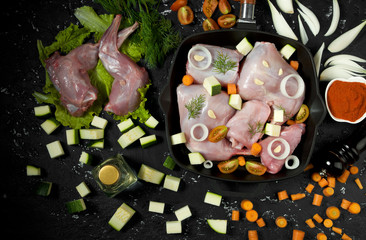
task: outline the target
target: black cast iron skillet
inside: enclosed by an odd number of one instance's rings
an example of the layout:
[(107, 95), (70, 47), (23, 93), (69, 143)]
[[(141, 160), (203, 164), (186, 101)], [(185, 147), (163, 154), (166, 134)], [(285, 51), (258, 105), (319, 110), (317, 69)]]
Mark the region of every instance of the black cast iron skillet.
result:
[[(242, 4), (242, 8), (241, 15), (244, 14), (238, 22), (238, 29), (209, 31), (192, 35), (183, 40), (174, 55), (168, 79), (168, 83), (160, 96), (159, 101), (161, 107), (165, 113), (166, 134), (170, 152), (176, 163), (182, 168), (203, 176), (209, 177), (214, 179), (242, 183), (260, 183), (291, 178), (301, 173), (310, 161), (316, 137), (317, 129), (326, 115), (326, 111), (324, 103), (320, 95), (313, 57), (307, 48), (299, 42), (289, 38), (256, 30), (252, 23), (255, 16), (250, 16), (253, 12), (254, 7), (249, 4)], [(256, 176), (248, 173), (243, 167), (239, 167), (234, 173), (228, 174), (222, 174), (215, 165), (212, 169), (206, 169), (201, 165), (191, 165), (188, 158), (189, 151), (184, 144), (174, 145), (171, 144), (170, 136), (177, 133), (181, 132), (176, 91), (176, 89), (185, 73), (188, 52), (192, 46), (199, 43), (215, 45), (233, 49), (245, 36), (253, 45), (257, 41), (264, 41), (274, 43), (278, 50), (286, 44), (290, 44), (296, 48), (296, 51), (292, 57), (300, 62), (301, 66), (299, 72), (305, 82), (306, 90), (304, 103), (308, 105), (310, 109), (310, 115), (306, 122), (306, 131), (300, 143), (295, 150), (293, 154), (299, 157), (300, 165), (297, 169), (291, 170), (287, 170), (284, 166), (281, 171), (276, 174), (272, 174), (266, 173), (261, 176)], [(245, 29), (239, 29), (244, 25)], [(247, 160), (251, 159), (248, 155)]]

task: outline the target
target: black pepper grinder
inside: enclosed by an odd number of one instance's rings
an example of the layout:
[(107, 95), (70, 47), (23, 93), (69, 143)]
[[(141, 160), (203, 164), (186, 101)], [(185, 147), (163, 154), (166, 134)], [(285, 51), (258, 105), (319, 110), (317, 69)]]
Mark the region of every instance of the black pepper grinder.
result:
[(337, 144), (331, 147), (326, 151), (322, 151), (317, 155), (313, 161), (314, 166), (323, 172), (336, 177), (340, 176), (348, 167), (350, 165), (354, 163), (359, 159), (362, 152), (366, 151), (366, 120), (361, 124), (360, 128), (356, 129), (353, 133), (345, 142)]

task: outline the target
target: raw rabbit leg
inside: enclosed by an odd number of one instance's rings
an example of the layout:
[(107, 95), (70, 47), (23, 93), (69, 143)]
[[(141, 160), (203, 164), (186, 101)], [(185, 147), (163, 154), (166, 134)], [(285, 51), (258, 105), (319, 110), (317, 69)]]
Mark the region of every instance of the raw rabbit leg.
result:
[(148, 73), (144, 68), (139, 66), (127, 56), (119, 51), (118, 48), (128, 36), (136, 30), (139, 26), (137, 22), (130, 27), (125, 29), (118, 33), (118, 30), (122, 16), (117, 14), (111, 25), (104, 34), (101, 40), (99, 50), (99, 57), (107, 71), (114, 77), (114, 82), (113, 82), (108, 104), (105, 106), (105, 110), (121, 116), (133, 111), (137, 109), (140, 103), (140, 94), (137, 89), (145, 86), (149, 81)]

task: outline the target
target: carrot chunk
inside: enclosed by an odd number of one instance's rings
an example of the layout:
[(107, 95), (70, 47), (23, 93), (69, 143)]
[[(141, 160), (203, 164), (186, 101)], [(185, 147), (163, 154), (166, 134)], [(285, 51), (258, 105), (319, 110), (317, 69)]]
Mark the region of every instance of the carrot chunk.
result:
[(329, 188), (330, 187), (335, 188), (336, 182), (336, 178), (331, 176), (328, 176), (327, 179)]
[(342, 235), (342, 229), (337, 227), (334, 227), (333, 225), (332, 230), (333, 232), (334, 230), (334, 232), (339, 234)]
[(248, 230), (248, 240), (258, 240), (258, 232), (255, 230)]
[(287, 222), (286, 218), (282, 217), (284, 216), (280, 216), (278, 217), (277, 217), (275, 221), (276, 225), (280, 228), (285, 228), (287, 226)]
[(237, 210), (232, 210), (232, 221), (239, 221), (239, 211)]
[(314, 165), (311, 163), (310, 163), (305, 167), (304, 172), (314, 168)]
[(323, 222), (323, 218), (317, 213), (313, 216), (313, 219), (317, 221), (318, 223), (322, 223)]
[(310, 228), (314, 228), (315, 226), (315, 225), (312, 219), (307, 219), (305, 222)]
[(348, 210), (349, 206), (350, 206), (351, 202), (346, 199), (342, 199), (342, 201), (340, 205), (340, 207), (346, 210)]
[(290, 62), (290, 66), (295, 70), (297, 71), (299, 67), (299, 62), (294, 60), (291, 60)]
[(318, 172), (315, 172), (311, 175), (311, 179), (316, 182), (319, 182), (322, 178)]
[(244, 166), (246, 161), (245, 162), (245, 158), (243, 156), (239, 156), (238, 159), (239, 164), (240, 166)]
[(253, 208), (253, 203), (249, 200), (245, 199), (241, 201), (241, 208), (246, 211), (254, 209)]
[(262, 146), (258, 143), (253, 143), (251, 147), (251, 151), (250, 149), (251, 155), (256, 156), (261, 152), (262, 148)]
[(353, 202), (349, 205), (348, 210), (349, 212), (353, 214), (359, 214), (361, 210), (361, 208), (359, 204), (355, 202)]
[(237, 92), (236, 84), (232, 83), (228, 83), (227, 86), (227, 91), (228, 95), (232, 94), (236, 94)]
[(327, 236), (323, 233), (318, 233), (316, 237), (317, 240), (327, 240)]
[(328, 181), (324, 178), (321, 178), (321, 179), (318, 183), (321, 188), (322, 188), (328, 185)]
[(358, 173), (359, 171), (358, 167), (356, 166), (352, 166), (349, 168), (350, 174), (354, 175)]
[(193, 85), (194, 80), (192, 76), (190, 75), (184, 75), (182, 79), (183, 84), (187, 86), (191, 85), (192, 83)]
[(351, 240), (353, 239), (346, 234), (344, 232), (341, 238), (343, 240)]
[(291, 194), (291, 197), (292, 201), (301, 200), (299, 199), (305, 198), (305, 194), (303, 193), (298, 193), (296, 194)]
[(284, 191), (281, 191), (276, 194), (278, 194), (278, 198), (280, 202), (281, 201), (285, 199), (288, 199), (289, 197), (286, 190), (282, 190)]
[(293, 232), (292, 236), (292, 240), (303, 240), (305, 236), (305, 232), (297, 229), (294, 229)]
[(357, 178), (354, 180), (357, 185), (359, 188), (359, 189), (363, 189), (363, 186), (359, 178)]
[(264, 227), (266, 225), (264, 219), (263, 218), (259, 218), (259, 220), (258, 218), (256, 222), (258, 226), (259, 227)]
[(334, 193), (334, 189), (330, 187), (326, 187), (323, 191), (324, 196), (329, 197), (333, 195)]
[(309, 183), (305, 189), (308, 193), (311, 193), (315, 186), (313, 184)]
[(338, 208), (334, 206), (331, 206), (326, 209), (326, 213), (327, 217), (333, 220), (335, 220), (339, 218), (341, 213), (339, 209), (340, 208)]
[(330, 219), (326, 219), (323, 221), (323, 225), (327, 228), (331, 228), (333, 225), (333, 221)]
[(316, 206), (320, 206), (322, 202), (323, 198), (323, 196), (319, 194), (314, 194), (313, 200), (312, 204)]
[(346, 183), (347, 180), (350, 174), (350, 171), (346, 170), (345, 169), (341, 176), (337, 177), (337, 180), (342, 183)]
[(250, 222), (256, 222), (257, 218), (258, 220), (258, 215), (257, 211), (256, 211), (253, 209), (252, 209), (246, 212), (246, 219)]

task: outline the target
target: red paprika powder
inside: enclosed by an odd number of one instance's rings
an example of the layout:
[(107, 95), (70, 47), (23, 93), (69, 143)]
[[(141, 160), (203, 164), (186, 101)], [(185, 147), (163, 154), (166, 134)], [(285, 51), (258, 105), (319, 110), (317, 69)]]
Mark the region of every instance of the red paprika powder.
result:
[(359, 82), (346, 82), (337, 80), (330, 86), (328, 90), (327, 97), (328, 106), (331, 112), (334, 117), (350, 121), (355, 121), (364, 115), (366, 111), (366, 84)]

